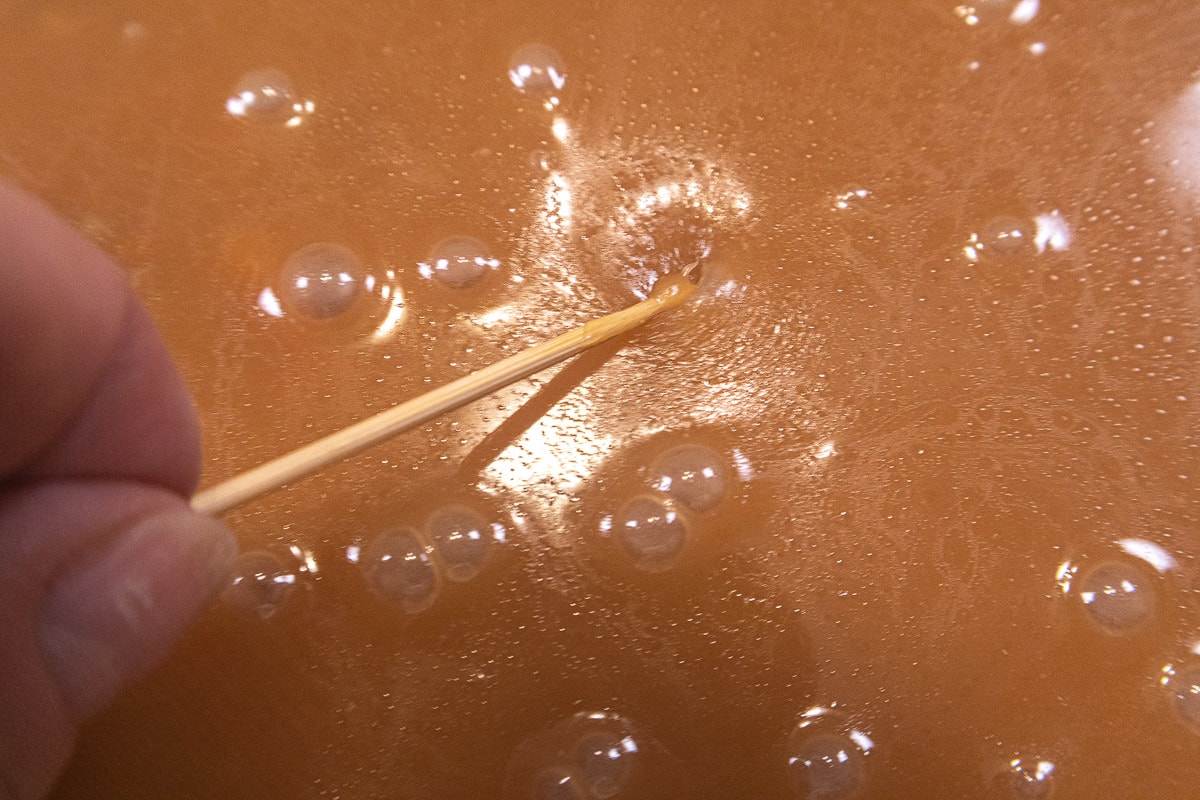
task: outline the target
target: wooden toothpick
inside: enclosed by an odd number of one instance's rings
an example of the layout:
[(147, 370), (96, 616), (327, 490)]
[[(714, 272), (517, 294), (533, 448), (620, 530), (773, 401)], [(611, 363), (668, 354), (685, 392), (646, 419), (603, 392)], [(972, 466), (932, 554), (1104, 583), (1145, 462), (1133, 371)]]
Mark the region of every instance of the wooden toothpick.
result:
[(384, 411), (197, 493), (192, 501), (192, 508), (206, 514), (219, 515), (251, 499), (287, 484), (413, 427), (456, 409), (638, 326), (657, 314), (682, 303), (693, 291), (696, 265), (692, 265), (680, 275), (666, 276), (660, 280), (649, 298), (623, 310), (592, 320), (579, 327)]

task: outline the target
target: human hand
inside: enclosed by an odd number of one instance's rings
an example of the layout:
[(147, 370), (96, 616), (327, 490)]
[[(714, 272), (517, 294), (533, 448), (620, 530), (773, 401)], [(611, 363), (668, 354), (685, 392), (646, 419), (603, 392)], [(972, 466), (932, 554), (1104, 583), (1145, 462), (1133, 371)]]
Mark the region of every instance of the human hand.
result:
[(37, 798), (49, 790), (68, 759), (80, 723), (111, 701), (119, 690), (158, 662), (229, 574), (237, 545), (224, 525), (190, 510), (187, 501), (198, 480), (200, 464), (199, 425), (186, 391), (148, 317), (115, 264), (32, 197), (0, 185), (0, 799)]

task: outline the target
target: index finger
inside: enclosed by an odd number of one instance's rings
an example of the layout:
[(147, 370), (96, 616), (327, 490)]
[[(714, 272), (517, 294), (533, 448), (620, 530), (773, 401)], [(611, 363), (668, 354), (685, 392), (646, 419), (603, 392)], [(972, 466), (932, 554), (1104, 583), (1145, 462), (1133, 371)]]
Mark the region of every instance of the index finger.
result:
[(181, 493), (190, 493), (199, 477), (198, 428), (188, 395), (153, 327), (118, 266), (39, 201), (15, 189), (0, 185), (0, 480), (12, 478), (19, 470), (33, 477), (123, 477), (161, 484)]

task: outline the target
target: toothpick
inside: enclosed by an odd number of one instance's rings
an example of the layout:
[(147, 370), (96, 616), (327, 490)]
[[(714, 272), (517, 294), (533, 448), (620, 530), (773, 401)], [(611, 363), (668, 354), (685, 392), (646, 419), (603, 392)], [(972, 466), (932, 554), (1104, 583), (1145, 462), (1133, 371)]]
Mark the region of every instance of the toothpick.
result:
[(690, 265), (681, 275), (662, 277), (649, 298), (623, 310), (592, 320), (579, 327), (384, 411), (197, 493), (192, 501), (192, 508), (203, 513), (219, 515), (251, 499), (293, 482), (326, 466), (439, 416), (454, 410), (638, 326), (657, 314), (680, 304), (693, 292), (695, 275), (689, 275), (697, 265)]

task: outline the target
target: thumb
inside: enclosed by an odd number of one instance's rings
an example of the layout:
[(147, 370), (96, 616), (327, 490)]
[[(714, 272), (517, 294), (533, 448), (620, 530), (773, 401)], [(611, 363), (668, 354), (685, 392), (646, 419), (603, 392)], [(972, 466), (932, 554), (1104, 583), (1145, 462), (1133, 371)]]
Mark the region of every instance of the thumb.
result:
[(49, 672), (57, 683), (63, 703), (76, 719), (84, 719), (109, 703), (121, 688), (156, 665), (229, 575), (236, 555), (236, 542), (227, 528), (212, 518), (178, 507), (159, 511), (123, 524), (101, 550), (90, 550), (68, 563), (49, 587), (40, 616), (39, 636)]
[(148, 671), (163, 656), (228, 577), (237, 551), (233, 535), (216, 520), (193, 512), (179, 494), (138, 482), (85, 479), (38, 482), (0, 492), (0, 799), (39, 797), (49, 789), (68, 757), (79, 723), (113, 699), (120, 689)]

